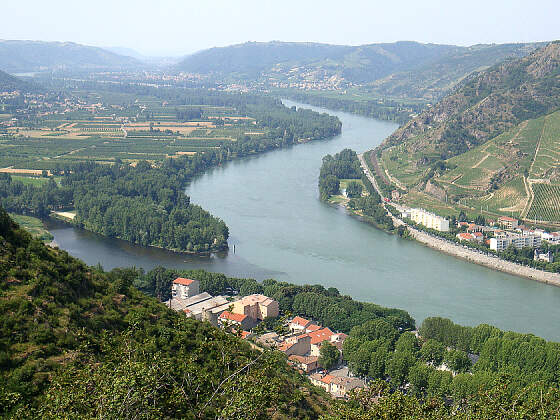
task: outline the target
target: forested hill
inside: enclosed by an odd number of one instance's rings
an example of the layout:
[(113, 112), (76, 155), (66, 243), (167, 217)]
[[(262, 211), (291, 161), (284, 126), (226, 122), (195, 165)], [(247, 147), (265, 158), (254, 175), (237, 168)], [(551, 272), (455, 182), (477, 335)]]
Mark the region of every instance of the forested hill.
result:
[(138, 67), (142, 64), (134, 58), (120, 55), (100, 48), (68, 42), (53, 42), (10, 40), (0, 40), (0, 68), (11, 73), (63, 69), (71, 70), (86, 69), (121, 69)]
[(417, 165), (425, 165), (429, 160), (446, 159), (464, 152), (505, 131), (521, 121), (547, 114), (560, 107), (560, 42), (553, 42), (523, 58), (504, 62), (489, 69), (473, 75), (465, 80), (455, 91), (398, 130), (385, 141), (384, 147), (401, 144), (409, 154), (418, 156)]
[(189, 319), (148, 297), (130, 285), (138, 273), (131, 269), (116, 269), (109, 273), (88, 266), (63, 251), (48, 248), (21, 229), (0, 209), (0, 417), (17, 419), (54, 418), (141, 418), (148, 419), (171, 418), (257, 418), (317, 418), (329, 403), (300, 378), (295, 371), (288, 370), (285, 360), (270, 352), (259, 353), (240, 340), (205, 323)]

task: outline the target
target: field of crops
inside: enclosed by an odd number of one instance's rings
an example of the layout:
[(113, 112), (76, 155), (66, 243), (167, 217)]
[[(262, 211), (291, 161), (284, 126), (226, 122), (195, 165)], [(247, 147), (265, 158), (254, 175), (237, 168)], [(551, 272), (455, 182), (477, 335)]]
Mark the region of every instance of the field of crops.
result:
[(534, 199), (527, 216), (528, 219), (533, 219), (545, 221), (560, 221), (560, 185), (540, 184), (533, 184)]

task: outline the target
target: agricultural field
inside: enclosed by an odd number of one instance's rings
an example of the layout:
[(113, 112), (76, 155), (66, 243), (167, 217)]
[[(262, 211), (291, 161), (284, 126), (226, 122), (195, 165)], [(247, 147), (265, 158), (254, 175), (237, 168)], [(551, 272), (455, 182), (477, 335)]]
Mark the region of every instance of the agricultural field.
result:
[(556, 222), (560, 221), (560, 185), (540, 184), (535, 182), (532, 186), (534, 197), (531, 206), (527, 215), (527, 219), (548, 222)]
[(461, 204), (478, 209), (482, 208), (483, 211), (496, 215), (504, 214), (517, 217), (521, 217), (527, 203), (528, 198), (525, 186), (525, 182), (523, 177), (519, 176), (508, 182), (496, 190), (491, 192), (485, 196), (481, 197), (462, 199)]
[(0, 135), (0, 171), (15, 173), (14, 169), (41, 170), (54, 170), (62, 164), (89, 161), (107, 164), (118, 162), (133, 163), (143, 160), (157, 162), (164, 159), (206, 152), (242, 138), (258, 138), (264, 136), (269, 130), (257, 126), (254, 119), (240, 116), (234, 107), (218, 106), (174, 104), (149, 96), (140, 97), (125, 93), (95, 92), (74, 92), (74, 101), (63, 113), (52, 113), (30, 126), (13, 126), (6, 129)]

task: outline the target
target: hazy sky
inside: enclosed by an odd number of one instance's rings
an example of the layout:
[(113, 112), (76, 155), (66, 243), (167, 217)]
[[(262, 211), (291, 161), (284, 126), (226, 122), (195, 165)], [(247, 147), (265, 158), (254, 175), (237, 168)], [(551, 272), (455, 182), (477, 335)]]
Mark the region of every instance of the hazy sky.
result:
[(403, 40), (463, 45), (551, 40), (560, 38), (560, 0), (521, 1), (517, 0), (413, 0), (360, 0), (200, 0), (196, 1), (186, 0), (28, 0), (9, 1), (2, 0), (0, 11), (0, 39), (23, 39), (57, 41), (69, 41), (98, 46), (125, 46), (149, 55), (182, 55), (213, 46), (222, 46), (249, 41), (309, 41), (352, 45)]

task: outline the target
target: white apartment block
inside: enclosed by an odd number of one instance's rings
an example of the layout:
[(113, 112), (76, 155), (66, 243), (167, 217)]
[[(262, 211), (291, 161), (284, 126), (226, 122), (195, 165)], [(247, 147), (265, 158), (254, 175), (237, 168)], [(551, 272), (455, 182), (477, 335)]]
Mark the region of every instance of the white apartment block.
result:
[(433, 229), (444, 232), (449, 232), (449, 220), (442, 217), (434, 214), (423, 209), (414, 208), (410, 210), (410, 218), (416, 223), (424, 225), (425, 227)]
[(517, 250), (525, 247), (538, 248), (541, 244), (541, 237), (538, 235), (522, 235), (503, 232), (497, 233), (495, 237), (490, 239), (490, 249), (497, 251), (502, 251), (506, 249), (512, 244)]

